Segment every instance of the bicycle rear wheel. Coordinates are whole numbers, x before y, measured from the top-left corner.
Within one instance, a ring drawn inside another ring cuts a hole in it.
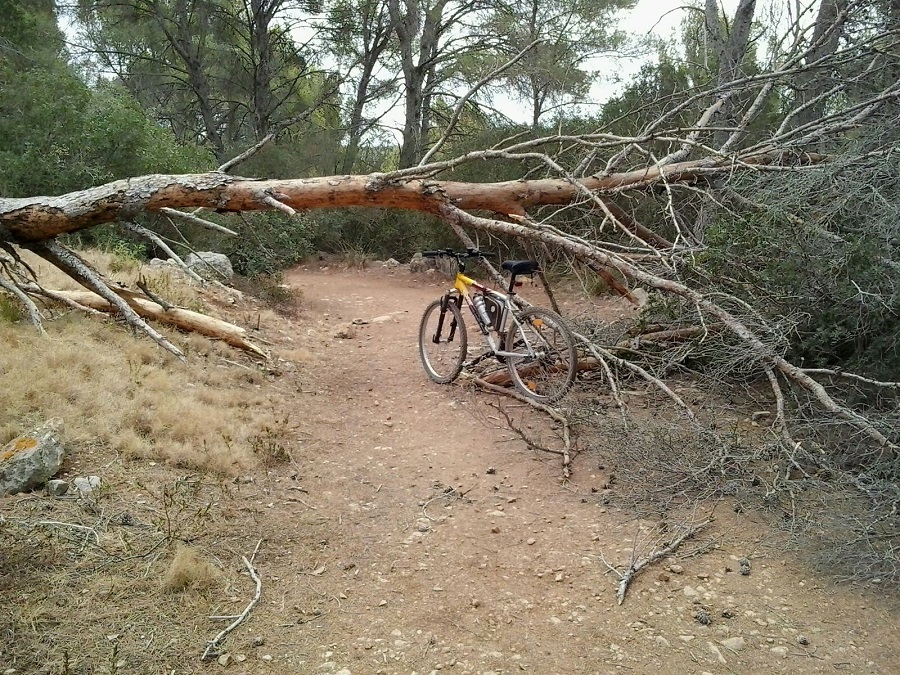
[[[439,384],[446,384],[455,380],[461,372],[467,353],[467,333],[459,307],[453,299],[447,300],[446,311],[442,313],[441,306],[445,299],[441,298],[428,305],[422,317],[419,333],[419,352],[425,370],[430,379]]]
[[[511,321],[504,351],[520,354],[506,357],[511,380],[520,392],[531,399],[544,403],[552,403],[562,398],[568,391],[576,376],[578,357],[574,339],[563,319],[557,313],[541,308],[530,308],[516,314],[518,324]],[[528,356],[529,346],[534,355]]]

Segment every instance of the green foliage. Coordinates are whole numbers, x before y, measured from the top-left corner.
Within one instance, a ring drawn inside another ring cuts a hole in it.
[[[279,212],[244,213],[240,219],[227,225],[237,231],[239,236],[222,239],[219,245],[213,248],[229,256],[235,271],[244,276],[253,278],[265,275],[276,275],[282,270],[297,263],[313,251],[314,223],[305,215],[289,217]]]
[[[19,31],[10,30],[6,22],[0,29],[0,45],[8,44],[8,49],[0,50],[0,194],[7,196],[28,196],[38,194],[57,194],[128,176],[152,172],[182,172],[210,167],[209,154],[194,147],[178,145],[170,132],[149,119],[134,100],[122,89],[109,83],[90,89],[67,62],[53,9],[27,11],[20,6],[2,8],[8,0],[0,0],[0,15],[6,17],[7,9]]]
[[[753,199],[771,205],[772,210],[737,219],[730,213],[721,213],[707,233],[709,250],[702,261],[707,272],[725,281],[731,292],[744,296],[776,322],[791,325],[789,357],[807,367],[838,367],[854,369],[880,379],[895,379],[900,369],[900,279],[899,271],[900,248],[900,169],[883,158],[872,159],[865,165],[832,166],[815,173],[755,177],[738,187]]]
[[[117,73],[118,80],[145,109],[167,126],[182,144],[205,146],[222,162],[256,143],[286,121],[296,119],[324,100],[331,104],[292,126],[291,134],[280,139],[294,158],[315,156],[297,147],[298,132],[319,135],[323,128],[334,130],[340,126],[335,114],[335,81],[314,66],[318,55],[310,45],[297,42],[284,24],[297,3],[277,0],[248,4],[231,0],[161,0],[149,4],[140,0],[79,0],[77,16],[87,29],[88,41],[100,60]],[[283,174],[297,167],[279,164],[265,165],[268,175]]]
[[[0,293],[0,323],[17,323],[22,317],[22,308],[19,301],[4,293]]]
[[[399,260],[409,259],[415,252],[425,249],[457,245],[458,241],[444,224],[425,214],[393,210],[348,208],[337,210],[321,210],[309,215],[316,226],[315,249],[329,251],[348,251],[379,258],[393,257]]]
[[[471,54],[461,65],[463,70],[469,69],[481,75],[503,63],[513,55],[539,40],[516,64],[504,72],[497,82],[529,107],[532,128],[538,127],[547,113],[585,98],[593,79],[593,74],[586,69],[587,58],[603,51],[612,51],[624,44],[625,36],[615,30],[617,12],[635,6],[635,0],[527,0],[515,3],[499,3],[488,10],[485,25],[486,32],[500,36],[500,44],[496,51],[480,50]]]

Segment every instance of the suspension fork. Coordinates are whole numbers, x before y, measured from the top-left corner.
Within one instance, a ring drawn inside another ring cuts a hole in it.
[[[454,296],[447,292],[441,299],[440,310],[437,328],[432,340],[433,344],[439,344],[443,328],[444,322],[448,309],[450,303],[454,301],[459,309],[460,305],[460,300],[459,296]],[[458,326],[454,316],[452,319],[449,332],[447,336],[447,342],[452,342],[454,338]]]

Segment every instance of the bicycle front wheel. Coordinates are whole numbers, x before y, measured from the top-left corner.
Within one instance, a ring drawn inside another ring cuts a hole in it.
[[[443,298],[434,301],[426,308],[421,321],[419,333],[419,352],[425,370],[430,379],[439,384],[446,384],[455,380],[461,372],[467,353],[467,333],[459,307],[453,299],[446,299],[446,310],[442,311],[442,305],[445,301]]]
[[[516,314],[517,322],[511,322],[507,336],[505,352],[515,352],[515,356],[506,357],[511,380],[517,389],[526,396],[541,403],[552,403],[562,398],[568,391],[575,379],[578,362],[578,357],[574,339],[563,319],[557,313],[541,308],[530,308]]]

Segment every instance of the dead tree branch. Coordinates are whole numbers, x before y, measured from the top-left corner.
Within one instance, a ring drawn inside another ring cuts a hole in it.
[[[255,584],[255,591],[253,597],[245,608],[232,623],[217,634],[208,644],[201,657],[201,660],[207,660],[218,656],[217,651],[224,639],[236,628],[245,621],[251,612],[260,600],[262,591],[262,580],[253,564],[254,559],[262,542],[260,538],[249,560],[243,555],[241,559]]]
[[[629,586],[634,579],[643,569],[657,561],[673,554],[683,542],[704,529],[712,521],[706,520],[699,523],[679,527],[680,532],[673,537],[665,547],[650,553],[647,557],[638,559],[633,557],[627,568],[623,573],[604,560],[609,570],[616,574],[619,580],[616,594],[618,605],[623,604]]]

